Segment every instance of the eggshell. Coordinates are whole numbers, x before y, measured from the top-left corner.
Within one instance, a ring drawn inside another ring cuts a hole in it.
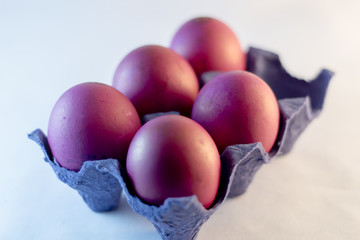
[[[194,69],[198,77],[203,73],[209,71],[220,71],[245,70],[246,66],[246,55],[242,49],[239,41],[234,32],[224,23],[216,19],[208,17],[198,17],[187,22],[180,27],[173,37],[170,48],[188,60],[191,65]]]
[[[59,99],[52,110],[48,126],[48,139],[51,150],[55,159],[59,165],[69,170],[78,171],[86,160],[96,160],[110,158],[114,158],[120,161],[125,161],[128,147],[134,135],[141,125],[139,117],[134,107],[128,99],[121,93],[113,87],[99,83],[84,83],[75,86],[66,91]]]
[[[278,134],[280,118],[278,103],[276,98],[273,92],[266,82],[250,72],[242,71],[232,71],[217,76],[203,87],[196,100],[193,107],[191,118],[197,122],[207,130],[214,140],[220,152],[221,152],[228,146],[236,144],[245,144],[261,142],[266,152],[269,152],[274,144]]]
[[[178,197],[183,197],[196,195],[200,202],[205,208],[209,208],[215,199],[219,187],[221,166],[220,161],[220,157],[215,144],[208,133],[198,124],[192,120],[183,116],[177,115],[165,115],[149,121],[137,132],[129,148],[126,164],[126,168],[137,196],[147,203],[158,206],[162,204],[167,198]]]
[[[190,116],[192,105],[199,91],[199,85],[195,73],[187,61],[171,49],[155,45],[146,45],[138,48],[129,53],[120,63],[115,73],[112,85],[120,91],[131,100],[138,112],[141,118],[146,114],[160,112],[177,111],[184,115]]]

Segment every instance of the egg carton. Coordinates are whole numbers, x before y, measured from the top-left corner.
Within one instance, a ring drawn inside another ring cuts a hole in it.
[[[307,81],[296,78],[287,73],[280,61],[279,56],[271,52],[255,48],[250,48],[247,57],[247,70],[257,75],[266,81],[274,92],[278,100],[281,116],[280,128],[276,143],[270,152],[266,153],[261,143],[229,145],[221,155],[221,173],[220,186],[215,201],[209,209],[205,209],[195,196],[172,198],[168,198],[160,207],[147,204],[137,197],[132,188],[125,168],[115,159],[98,160],[85,162],[79,172],[74,172],[61,167],[53,157],[45,134],[39,128],[29,134],[29,138],[39,144],[45,155],[45,160],[52,168],[59,179],[74,189],[78,191],[89,208],[96,212],[110,211],[117,208],[121,193],[124,193],[131,208],[137,213],[147,218],[154,226],[163,239],[195,239],[202,225],[221,205],[227,197],[235,197],[245,193],[255,174],[263,164],[270,163],[275,157],[289,152],[299,136],[311,121],[317,117],[321,112],[329,82],[333,75],[331,71],[322,69],[316,78],[311,81]],[[218,74],[217,72],[207,72],[199,79],[204,84]],[[143,120],[147,121],[161,114],[147,115]],[[169,114],[177,114],[173,112]]]

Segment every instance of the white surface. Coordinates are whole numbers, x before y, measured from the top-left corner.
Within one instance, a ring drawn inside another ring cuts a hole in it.
[[[250,45],[278,52],[289,72],[300,77],[313,78],[323,66],[337,72],[331,83],[322,115],[312,123],[300,138],[292,152],[261,168],[247,192],[238,198],[227,200],[202,228],[198,240],[213,239],[360,239],[360,159],[359,155],[360,123],[359,103],[360,77],[359,71],[360,41],[360,4],[359,0],[325,1],[292,1],[284,0],[262,1],[154,1],[20,1],[0,0],[0,97],[1,129],[0,150],[1,155],[0,182],[0,239],[160,239],[152,225],[143,218],[132,212],[123,198],[119,210],[109,213],[94,213],[90,211],[76,192],[58,180],[48,165],[42,161],[43,155],[38,147],[25,136],[37,127],[46,131],[49,114],[58,97],[67,89],[76,84],[88,81],[96,81],[110,84],[115,67],[124,55],[136,47],[150,43],[168,45],[172,36],[180,24],[192,17],[203,15],[210,15],[221,19],[234,29],[246,49]]]

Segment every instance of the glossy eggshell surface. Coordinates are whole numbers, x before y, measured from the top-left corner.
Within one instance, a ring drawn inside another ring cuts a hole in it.
[[[194,69],[198,77],[203,73],[209,71],[222,71],[222,72],[234,70],[245,70],[246,66],[246,56],[241,47],[238,39],[232,30],[222,22],[216,19],[207,17],[200,17],[191,20],[182,25],[173,37],[170,48],[188,60],[191,65]]]
[[[84,83],[75,86],[66,91],[59,99],[52,110],[48,126],[48,139],[51,150],[56,160],[61,166],[70,170],[79,171],[83,163],[88,160],[96,160],[110,158],[115,158],[122,162],[125,162],[128,147],[134,135],[141,125],[139,117],[134,107],[128,99],[121,93],[113,87],[99,83]]]
[[[251,73],[244,71],[233,71],[228,73],[220,74],[204,86],[200,92],[194,104],[191,118],[197,122],[207,130],[214,140],[220,152],[221,152],[228,146],[236,144],[245,144],[261,142],[266,152],[270,151],[276,140],[279,128],[280,114],[277,100],[272,90],[262,79]]]
[[[129,98],[136,108],[141,118],[146,114],[160,112],[177,111],[185,115],[190,116],[191,112],[191,108],[199,90],[199,85],[195,73],[187,61],[171,49],[155,45],[146,45],[138,48],[129,53],[120,63],[115,73],[112,85]]]
[[[215,199],[219,186],[221,165],[220,164],[220,157],[215,144],[208,133],[198,124],[192,120],[183,116],[175,115],[165,115],[151,120],[140,129],[135,136],[129,148],[126,165],[127,171],[137,196],[147,203],[158,206],[162,204],[166,198],[173,197],[181,197],[190,196],[195,194],[205,208],[209,208]]]

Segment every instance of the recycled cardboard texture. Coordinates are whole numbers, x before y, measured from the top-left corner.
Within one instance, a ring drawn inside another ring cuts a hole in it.
[[[169,112],[161,112],[148,114],[144,115],[141,121],[142,125],[154,118],[155,118],[159,116],[166,115],[174,114],[176,115],[180,115],[180,113],[176,111],[171,111]]]
[[[313,110],[312,112],[318,114],[322,108],[328,85],[334,73],[326,69],[322,69],[316,78],[309,82],[292,76],[286,71],[282,65],[279,57],[277,54],[267,51],[255,48],[250,48],[248,53],[247,66],[247,70],[257,75],[268,83],[276,95],[277,99],[294,98],[309,96],[311,100],[311,106]]]
[[[84,163],[80,171],[78,172],[71,171],[64,168],[57,164],[53,157],[45,135],[41,130],[38,129],[29,134],[29,138],[39,144],[45,155],[45,161],[49,163],[58,178],[72,188],[78,191],[89,208],[96,212],[100,212],[109,211],[117,208],[121,193],[121,187],[118,181],[108,170],[110,162],[101,160],[95,161],[88,161]],[[119,165],[119,161],[115,160],[110,163]]]
[[[80,171],[76,173],[60,167],[53,158],[45,135],[38,129],[29,134],[29,138],[39,144],[45,155],[45,161],[49,163],[60,180],[77,190],[91,209],[95,211],[108,211],[117,207],[122,188],[132,209],[152,222],[156,229],[163,239],[195,239],[201,226],[223,202],[229,196],[233,197],[244,193],[251,182],[256,172],[264,163],[268,163],[276,156],[289,152],[300,134],[313,119],[320,114],[328,85],[333,73],[324,69],[313,81],[309,82],[295,78],[286,73],[280,62],[279,58],[276,54],[259,49],[251,48],[248,54],[248,70],[262,77],[273,89],[278,99],[281,115],[281,124],[277,142],[270,153],[266,153],[260,143],[234,145],[227,147],[221,155],[222,170],[220,187],[215,202],[209,210],[204,209],[195,196],[179,198],[169,198],[159,207],[148,205],[142,202],[132,191],[125,171],[115,159],[110,159],[85,162]],[[208,81],[217,74],[212,72],[206,80],[205,76],[203,80]],[[147,121],[155,116],[151,116]]]

